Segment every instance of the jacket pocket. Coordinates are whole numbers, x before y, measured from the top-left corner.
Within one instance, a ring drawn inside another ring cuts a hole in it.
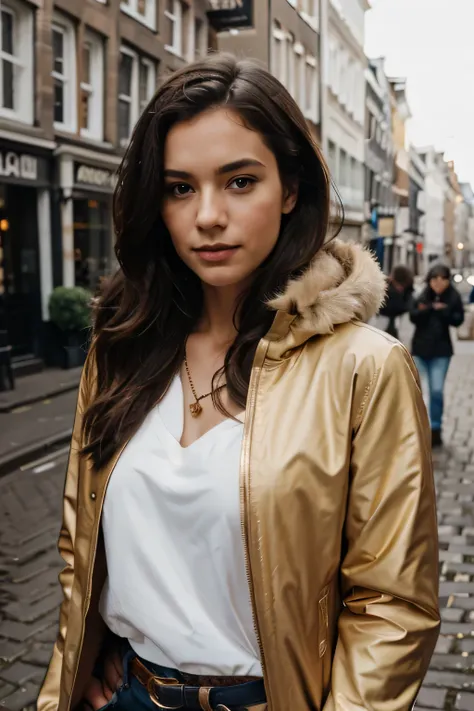
[[[327,650],[328,642],[329,617],[328,614],[329,586],[326,586],[320,593],[318,605],[319,609],[319,657],[322,658]]]

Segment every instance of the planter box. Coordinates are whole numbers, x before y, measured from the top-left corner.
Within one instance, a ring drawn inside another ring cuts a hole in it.
[[[48,322],[47,336],[45,340],[45,361],[47,366],[65,369],[79,367],[83,365],[87,356],[88,344],[88,335],[86,332],[80,333],[66,333],[57,328],[54,324]]]

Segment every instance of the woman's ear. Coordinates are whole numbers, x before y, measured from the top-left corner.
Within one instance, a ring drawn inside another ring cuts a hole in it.
[[[295,206],[298,198],[298,184],[293,185],[285,189],[283,198],[282,209],[282,214],[287,214],[291,213]]]

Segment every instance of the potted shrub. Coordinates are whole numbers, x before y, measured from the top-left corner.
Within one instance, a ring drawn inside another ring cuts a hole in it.
[[[50,296],[49,305],[50,319],[58,334],[58,360],[57,364],[65,368],[71,368],[83,365],[86,356],[91,314],[91,293],[81,287],[56,287]]]

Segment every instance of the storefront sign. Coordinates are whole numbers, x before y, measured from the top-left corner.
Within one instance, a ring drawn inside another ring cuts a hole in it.
[[[207,13],[210,23],[216,31],[224,31],[237,28],[250,27],[253,25],[253,0],[209,0],[210,9]]]
[[[5,152],[0,150],[0,178],[14,178],[27,181],[36,181],[38,176],[38,162],[36,157],[26,154],[19,154],[9,150]]]
[[[115,172],[107,169],[76,163],[75,166],[75,183],[79,186],[87,187],[91,189],[98,189],[110,191],[114,190],[117,179]]]

